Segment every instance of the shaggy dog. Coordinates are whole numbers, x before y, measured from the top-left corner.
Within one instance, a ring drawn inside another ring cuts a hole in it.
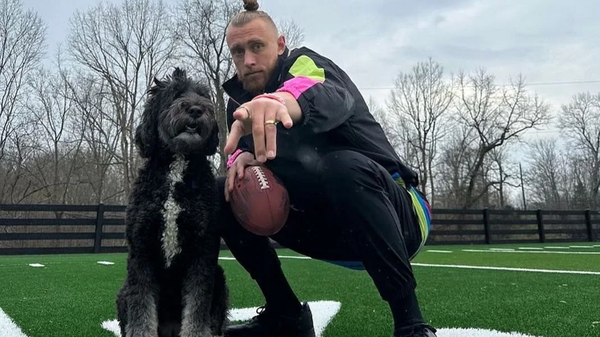
[[[167,80],[154,79],[154,86],[149,90],[140,125],[136,128],[135,141],[140,154],[145,160],[133,187],[126,215],[126,238],[128,243],[127,276],[123,286],[117,295],[118,318],[122,337],[205,337],[222,335],[227,319],[228,293],[223,270],[218,263],[220,243],[216,220],[218,205],[216,183],[208,156],[215,154],[218,146],[218,128],[208,89],[203,85],[188,78],[184,70],[177,68]]]

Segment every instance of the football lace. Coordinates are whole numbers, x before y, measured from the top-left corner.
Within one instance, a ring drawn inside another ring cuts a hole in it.
[[[261,190],[268,189],[269,187],[267,178],[263,171],[260,167],[255,167],[257,166],[253,167],[252,168],[259,182]]]

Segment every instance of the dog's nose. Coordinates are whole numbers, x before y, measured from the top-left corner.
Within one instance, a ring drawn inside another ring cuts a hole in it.
[[[194,106],[189,109],[189,114],[193,116],[194,117],[200,117],[203,113],[203,109],[199,108],[201,107]]]

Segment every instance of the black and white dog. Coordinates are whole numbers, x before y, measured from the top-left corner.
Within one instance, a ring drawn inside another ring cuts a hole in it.
[[[125,283],[117,295],[117,310],[122,337],[198,337],[221,336],[227,321],[228,293],[223,270],[218,263],[220,243],[216,220],[218,209],[216,183],[208,157],[216,153],[218,145],[218,125],[207,87],[190,79],[183,70],[176,68],[170,77],[164,80],[154,79],[154,86],[149,90],[140,124],[136,130],[135,141],[141,156],[145,161],[134,184],[126,215],[126,236],[129,248]]]

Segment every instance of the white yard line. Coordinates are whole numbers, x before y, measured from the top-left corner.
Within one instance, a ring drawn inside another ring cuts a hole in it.
[[[413,266],[430,267],[446,268],[467,269],[491,270],[504,271],[532,272],[541,273],[571,274],[590,275],[600,275],[600,272],[588,271],[562,270],[537,269],[521,268],[501,267],[483,266],[461,265],[434,264],[418,263],[412,263]]]
[[[570,252],[562,251],[531,251],[527,250],[523,251],[503,251],[493,250],[495,251],[490,250],[468,249],[464,249],[461,251],[468,252],[473,252],[496,253],[515,253],[538,254],[554,254],[577,255],[600,255],[600,252],[580,252],[568,251]]]
[[[447,329],[441,328],[443,329],[438,329],[438,333],[436,333],[438,337],[466,337],[464,336],[473,337],[535,337],[518,332],[503,332],[495,330],[482,329],[474,328],[453,328]]]
[[[539,247],[518,247],[518,249],[525,250],[543,250],[543,248]]]
[[[0,337],[28,337],[22,331],[10,317],[4,313],[4,312],[0,307]]]
[[[532,272],[543,273],[571,274],[590,275],[600,275],[600,272],[590,271],[562,270],[540,269],[519,268],[505,267],[482,266],[462,265],[437,264],[419,263],[411,263],[412,266],[429,267],[447,268],[470,269],[490,270],[507,271]],[[292,256],[280,255],[279,258],[290,259],[303,259],[310,260],[310,257],[302,256]],[[233,257],[221,257],[218,259],[227,260],[235,260]],[[515,251],[513,252],[528,253],[543,253],[538,251],[531,252],[523,251]],[[483,251],[486,252],[496,252],[494,251]]]
[[[452,253],[452,251],[444,250],[426,250],[426,252],[437,253]]]
[[[283,255],[279,255],[280,258],[295,259],[300,259],[304,260],[307,259],[311,259],[310,257],[304,256],[293,256]]]
[[[282,255],[277,256],[280,258],[287,259],[309,260],[313,259],[312,258],[305,256],[294,256]],[[220,260],[234,261],[237,260],[233,257],[223,256],[225,257],[219,257]]]

